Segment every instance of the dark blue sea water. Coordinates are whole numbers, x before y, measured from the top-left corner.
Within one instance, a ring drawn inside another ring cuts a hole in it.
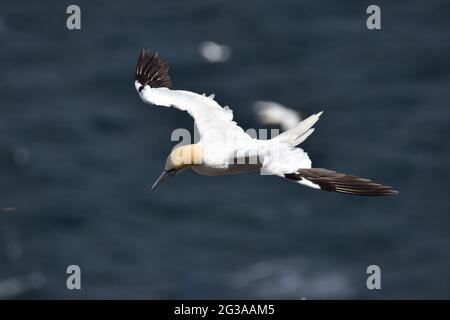
[[[69,32],[66,27],[66,2],[2,1],[0,9],[0,207],[15,207],[17,211],[0,214],[0,298],[320,298],[450,298],[450,203],[449,198],[450,160],[449,146],[450,132],[450,4],[446,1],[376,1],[382,11],[382,31],[369,31],[366,27],[366,9],[373,1],[205,1],[77,1],[82,13],[82,30]],[[383,198],[362,198],[316,191],[274,178],[255,174],[212,178],[184,172],[151,194],[150,187],[163,168],[166,157],[175,143],[169,137],[175,128],[194,128],[189,115],[166,108],[151,108],[140,101],[133,86],[133,73],[138,54],[142,47],[154,49],[171,64],[174,88],[215,94],[219,103],[232,106],[237,122],[245,128],[259,128],[250,104],[257,100],[274,100],[301,111],[304,116],[324,110],[315,132],[302,146],[311,156],[314,165],[368,177],[399,189],[399,196]],[[208,64],[198,53],[198,45],[206,39],[229,45],[233,56],[223,64]],[[67,265],[78,264],[82,271],[82,291],[70,291],[66,289]],[[366,267],[373,264],[382,267],[382,290],[369,291],[366,286]]]

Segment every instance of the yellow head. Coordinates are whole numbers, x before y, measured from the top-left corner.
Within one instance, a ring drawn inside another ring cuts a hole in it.
[[[165,165],[165,169],[161,175],[156,181],[152,187],[152,191],[166,179],[172,177],[181,172],[185,169],[190,167],[194,165],[201,164],[203,160],[203,151],[201,147],[192,143],[191,145],[181,146],[176,148],[171,152],[167,158]]]

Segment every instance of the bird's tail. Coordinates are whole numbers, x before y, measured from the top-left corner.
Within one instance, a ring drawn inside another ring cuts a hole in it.
[[[286,143],[292,146],[296,146],[306,140],[306,138],[314,132],[314,128],[312,127],[319,119],[323,112],[324,111],[314,114],[302,121],[293,128],[283,133],[272,139],[275,143],[276,142]]]
[[[310,187],[327,191],[365,196],[384,196],[397,194],[398,192],[391,187],[382,185],[374,182],[370,180],[351,175],[340,173],[334,171],[321,168],[313,168],[309,169],[300,169],[293,173],[284,175],[284,177],[290,180]]]

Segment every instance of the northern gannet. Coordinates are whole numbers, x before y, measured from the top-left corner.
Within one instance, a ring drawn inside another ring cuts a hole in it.
[[[317,189],[357,195],[376,196],[392,195],[398,193],[394,189],[356,176],[345,174],[322,168],[312,168],[310,159],[304,151],[296,146],[303,142],[314,130],[313,126],[318,120],[322,112],[312,115],[299,123],[293,128],[269,140],[260,140],[252,138],[239,126],[233,120],[232,110],[227,106],[222,108],[214,99],[214,95],[207,96],[188,91],[170,89],[172,84],[169,74],[169,65],[161,60],[159,54],[143,49],[139,56],[136,68],[135,79],[135,87],[142,101],[147,104],[168,107],[173,107],[183,111],[187,111],[193,118],[200,135],[200,141],[195,144],[186,145],[175,148],[167,157],[164,170],[152,187],[152,191],[165,180],[178,174],[187,168],[191,168],[200,175],[215,176],[259,171],[265,175],[274,175],[302,185]]]
[[[293,128],[301,121],[301,117],[300,113],[295,110],[286,107],[276,102],[270,101],[257,101],[252,104],[253,109],[256,113],[260,121],[265,125],[277,125],[281,127],[282,131],[286,131]]]

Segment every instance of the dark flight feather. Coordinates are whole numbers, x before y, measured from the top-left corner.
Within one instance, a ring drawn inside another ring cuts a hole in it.
[[[170,69],[169,65],[161,60],[158,53],[154,53],[149,50],[142,49],[137,62],[136,69],[135,80],[141,84],[141,88],[139,88],[139,92],[144,87],[148,85],[153,88],[164,87],[170,88],[172,84],[169,74]]]
[[[356,195],[369,196],[384,196],[397,194],[398,192],[391,187],[381,185],[370,180],[351,175],[336,172],[331,170],[320,168],[313,168],[309,169],[301,169],[294,173],[289,174],[285,174],[285,178],[296,181],[304,179],[320,186],[322,190]]]

